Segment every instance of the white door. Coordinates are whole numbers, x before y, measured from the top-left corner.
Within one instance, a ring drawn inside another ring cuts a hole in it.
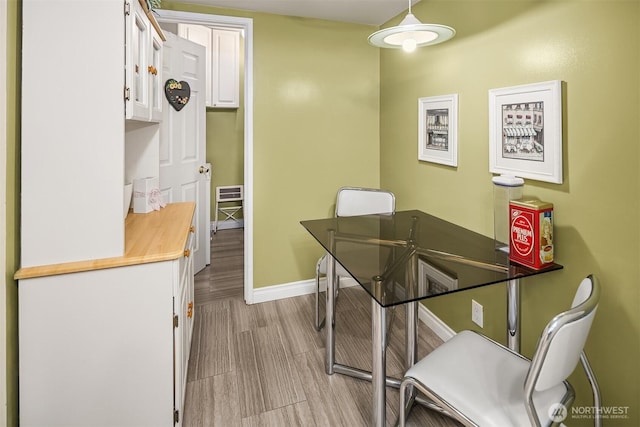
[[[160,131],[160,186],[165,202],[196,201],[194,221],[197,237],[194,247],[193,258],[195,272],[201,271],[209,262],[207,258],[209,239],[210,209],[206,206],[208,186],[207,177],[208,169],[205,164],[206,153],[205,60],[205,51],[204,47],[165,31],[166,40],[163,47],[163,74],[164,84],[170,80],[175,80],[180,86],[174,86],[171,96],[178,108],[171,105],[165,96],[163,108],[163,118]]]

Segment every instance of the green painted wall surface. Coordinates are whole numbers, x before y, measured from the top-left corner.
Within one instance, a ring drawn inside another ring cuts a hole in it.
[[[522,282],[522,351],[531,356],[541,329],[551,317],[569,306],[580,279],[591,272],[598,276],[603,288],[601,303],[586,349],[600,383],[606,408],[623,407],[626,418],[605,420],[606,426],[640,426],[640,365],[640,294],[640,228],[639,124],[640,110],[640,3],[636,1],[517,1],[419,2],[413,12],[421,20],[450,25],[458,30],[455,38],[444,44],[421,49],[409,56],[400,51],[381,52],[381,185],[395,192],[399,209],[418,208],[489,236],[493,236],[493,198],[488,156],[488,89],[553,80],[563,80],[564,184],[558,185],[527,180],[523,193],[554,203],[555,213],[556,260],[566,269]],[[459,160],[457,168],[417,161],[417,98],[459,93]],[[455,330],[475,329],[470,319],[472,297],[485,306],[484,333],[505,342],[505,286],[497,286],[427,301],[426,306]],[[592,399],[585,376],[580,369],[570,378],[579,393],[575,406],[587,411]],[[567,419],[567,425],[592,425],[592,417]]]
[[[378,187],[379,183],[379,80],[378,71],[379,53],[364,42],[372,27],[315,20],[273,16],[268,19],[255,19],[255,88],[254,193],[255,197],[254,226],[254,286],[259,287],[311,278],[316,261],[322,252],[317,244],[299,224],[300,220],[330,216],[338,187],[349,185]]]
[[[20,87],[21,13],[21,1],[7,1],[7,7],[8,24],[7,29],[7,56],[6,60],[7,72],[7,126],[6,130],[7,140],[7,160],[6,177],[6,236],[7,240],[6,259],[0,262],[6,262],[6,330],[7,341],[6,345],[7,353],[6,357],[7,395],[7,426],[18,426],[18,307],[17,282],[13,280],[13,273],[19,268],[19,249],[20,187]]]
[[[313,277],[314,264],[323,251],[299,224],[300,220],[331,216],[337,188],[346,185],[379,187],[379,52],[367,44],[366,39],[374,27],[310,19],[234,11],[193,5],[163,3],[163,8],[202,13],[253,17],[254,38],[254,288],[305,280]]]
[[[212,164],[211,220],[213,221],[215,212],[215,187],[220,186],[244,184],[244,131],[243,122],[244,112],[243,108],[235,109],[213,109],[209,108],[206,115],[207,137],[207,161]],[[224,206],[238,205],[234,202],[228,202]],[[241,218],[243,212],[239,212],[236,218]],[[224,215],[221,214],[220,219],[224,219]]]

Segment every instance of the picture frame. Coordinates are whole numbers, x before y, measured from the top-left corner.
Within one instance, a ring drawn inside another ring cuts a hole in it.
[[[562,107],[561,80],[543,82],[489,90],[489,145],[490,173],[505,174],[536,180],[559,184],[563,183],[562,158]]]
[[[453,290],[458,289],[459,285],[457,276],[450,272],[440,268],[433,264],[419,257],[418,262],[418,287],[420,295],[434,295]]]
[[[418,160],[427,161],[457,167],[458,157],[458,94],[427,97],[422,97],[418,99],[419,112],[418,117]]]

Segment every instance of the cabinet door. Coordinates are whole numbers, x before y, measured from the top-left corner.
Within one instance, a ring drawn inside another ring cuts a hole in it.
[[[174,367],[175,376],[174,391],[174,410],[178,412],[178,421],[177,426],[181,425],[184,414],[183,408],[185,395],[188,364],[189,347],[188,334],[189,329],[188,320],[188,312],[189,308],[187,298],[187,286],[182,286],[181,292],[174,298],[175,311],[176,309],[174,324],[174,350],[175,354]]]
[[[164,89],[162,75],[162,49],[163,43],[160,37],[155,30],[151,30],[151,37],[149,49],[149,60],[150,64],[148,68],[148,72],[150,89],[150,95],[151,121],[155,121],[158,122],[162,120],[162,110]]]
[[[126,83],[128,90],[128,95],[125,106],[127,119],[149,120],[149,74],[148,70],[149,62],[149,52],[150,24],[142,8],[137,0],[130,0],[130,12],[127,18],[126,63]]]
[[[163,93],[164,89],[162,79],[162,51],[163,43],[161,38],[154,28],[138,0],[129,0],[129,12],[126,16],[126,47],[125,51],[126,65],[126,89],[125,118],[131,120],[160,122],[162,118]]]
[[[175,382],[174,384],[175,408],[179,413],[177,426],[181,425],[181,420],[184,414],[184,402],[188,367],[190,352],[194,320],[194,302],[193,297],[194,289],[193,260],[192,256],[193,242],[193,233],[190,233],[183,258],[176,262],[179,274],[179,279],[177,289],[174,299],[174,314],[177,318],[174,322],[174,346],[175,358],[174,362]]]
[[[19,285],[20,405],[20,426],[55,426],[76,427],[99,426],[137,427],[174,427],[174,341],[171,329],[173,288],[173,261],[168,261],[22,280]]]
[[[217,108],[239,108],[240,52],[240,31],[204,27],[200,25],[178,24],[178,32],[179,36],[204,46],[206,50],[206,106]]]
[[[213,85],[212,94],[212,106],[220,108],[237,108],[239,104],[239,31],[212,29],[212,81]]]

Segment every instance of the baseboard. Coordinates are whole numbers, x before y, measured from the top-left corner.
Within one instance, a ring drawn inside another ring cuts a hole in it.
[[[301,281],[253,289],[253,303],[259,303],[281,299],[295,297],[310,294],[315,292],[315,279]],[[454,336],[456,332],[423,305],[418,303],[418,318],[440,338],[445,342]],[[357,285],[355,279],[341,279],[341,287],[348,287]],[[322,289],[326,288],[324,279],[322,279],[320,284]]]
[[[258,288],[253,288],[253,303],[259,303],[294,297],[310,294],[315,292],[315,280],[307,280]]]
[[[430,329],[440,338],[444,341],[446,341],[456,335],[456,332],[452,329],[444,322],[434,314],[422,304],[418,304],[418,318]]]
[[[240,228],[244,228],[244,219],[240,219],[236,221],[229,220],[227,221],[219,221],[217,228],[217,230],[232,229]],[[210,231],[213,231],[214,229],[215,222],[211,220],[210,227]]]

